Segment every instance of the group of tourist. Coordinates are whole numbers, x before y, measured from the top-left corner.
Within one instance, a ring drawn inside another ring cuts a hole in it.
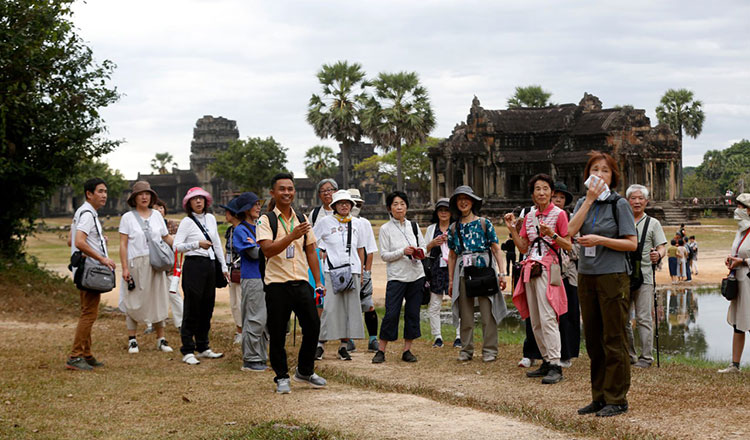
[[[498,325],[508,313],[502,294],[510,266],[515,266],[512,299],[522,318],[528,322],[521,366],[530,367],[537,358],[542,364],[525,375],[551,385],[563,380],[563,369],[578,357],[581,320],[591,367],[591,402],[577,412],[605,417],[626,413],[631,367],[648,368],[652,363],[654,271],[663,257],[670,254],[660,221],[645,214],[650,192],[643,185],[630,185],[623,198],[616,191],[622,179],[616,162],[609,154],[592,152],[583,172],[587,192],[568,213],[573,197],[563,184],[542,173],[531,177],[527,187],[534,204],[519,219],[511,212],[502,218],[510,236],[502,247],[492,221],[481,213],[483,200],[468,186],[458,186],[450,198],[437,200],[427,233],[408,216],[409,197],[399,190],[385,197],[389,219],[380,229],[377,246],[371,223],[360,215],[364,201],[357,189],[341,190],[333,179],[322,180],[317,187],[321,205],[305,216],[292,208],[295,195],[294,178],[286,173],[277,174],[270,183],[271,203],[266,213],[260,214],[264,201],[251,191],[238,195],[223,207],[228,225],[223,248],[215,217],[209,212],[214,198],[201,188],[191,188],[181,202],[186,215],[174,232],[158,207],[163,204],[147,182],[136,182],[127,201],[132,208],[120,220],[121,308],[125,313],[129,353],[138,353],[137,324],[153,325],[159,351],[172,352],[163,334],[171,296],[179,297],[167,271],[153,268],[154,243],[165,243],[175,251],[174,273],[181,276],[184,304],[171,301],[174,318],[179,320],[182,361],[191,366],[223,355],[210,349],[209,335],[217,288],[228,284],[236,341],[242,347],[243,371],[266,371],[269,358],[277,393],[290,393],[290,379],[320,388],[327,382],[314,372],[314,361],[324,358],[326,341],[339,340],[336,357],[347,362],[367,329],[373,364],[385,363],[388,343],[398,340],[400,315],[404,307],[402,362],[418,362],[412,341],[421,336],[419,311],[425,297],[434,347],[444,346],[439,315],[445,295],[449,295],[460,363],[474,359],[474,310],[478,307],[481,323],[482,362],[494,362],[498,355]],[[743,241],[750,231],[750,194],[740,194],[735,215],[741,225],[727,266],[737,273],[741,293],[730,308],[728,320],[734,327],[735,362],[724,372],[738,368],[746,330],[750,330],[747,272],[750,259],[750,242]],[[96,178],[85,183],[86,202],[76,212],[71,230],[71,247],[114,271],[115,263],[109,258],[97,211],[107,202],[106,183]],[[86,371],[102,365],[91,353],[91,327],[95,319],[100,295],[81,289],[81,314],[67,368]],[[379,329],[372,297],[371,261],[377,251],[386,265],[385,312]],[[285,343],[292,311],[301,326],[302,336],[295,372],[290,378]],[[640,338],[640,347],[635,347],[630,316],[634,315]],[[503,251],[512,255],[512,265],[502,265]],[[515,247],[521,259],[515,264]]]

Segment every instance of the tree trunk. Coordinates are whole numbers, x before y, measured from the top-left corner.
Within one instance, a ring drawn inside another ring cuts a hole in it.
[[[341,189],[346,189],[350,187],[349,183],[350,163],[350,141],[346,140],[341,143],[342,161],[341,160],[342,176],[342,185]]]
[[[402,169],[401,141],[399,139],[396,144],[397,169],[397,190],[404,191],[404,183]]]

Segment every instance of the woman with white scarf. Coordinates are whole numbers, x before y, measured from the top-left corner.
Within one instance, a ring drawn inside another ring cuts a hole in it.
[[[750,193],[742,193],[736,199],[737,207],[734,212],[734,217],[738,222],[738,229],[732,247],[731,254],[726,258],[725,265],[733,272],[737,282],[737,297],[731,300],[727,315],[727,323],[733,327],[732,362],[728,367],[717,371],[721,373],[739,373],[741,357],[745,343],[745,332],[750,331],[750,279],[747,275],[750,271],[750,240],[745,240],[750,233]]]

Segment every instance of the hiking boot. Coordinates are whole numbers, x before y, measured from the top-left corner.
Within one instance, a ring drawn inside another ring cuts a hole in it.
[[[444,345],[443,340],[439,337],[437,338],[436,338],[432,346],[434,348],[442,348]]]
[[[93,366],[86,362],[85,358],[79,357],[69,358],[66,363],[66,368],[71,370],[80,371],[91,371],[94,369]]]
[[[315,353],[315,360],[322,360],[323,358],[324,351],[323,347],[319,346],[317,346]]]
[[[314,373],[312,375],[308,376],[301,375],[297,368],[293,377],[294,381],[307,383],[314,388],[321,388],[326,387],[327,381],[321,377]]]
[[[552,365],[547,362],[548,361],[543,361],[542,365],[536,370],[527,371],[526,376],[530,378],[539,377],[545,377],[549,371]]]
[[[599,411],[606,406],[604,402],[597,401],[593,401],[586,406],[581,408],[577,411],[579,415],[593,414]]]
[[[472,360],[473,357],[474,356],[464,351],[461,351],[458,356],[458,361],[463,362],[467,362]]]
[[[456,338],[454,341],[453,346],[453,348],[463,348],[462,343],[460,338]]]
[[[196,365],[200,363],[200,362],[193,353],[189,353],[185,355],[184,355],[181,361],[189,365]]]
[[[542,384],[555,384],[559,382],[563,379],[562,371],[562,367],[558,365],[551,365],[547,373],[542,380]]]
[[[651,364],[652,363],[645,359],[639,359],[633,366],[637,368],[641,368],[645,369],[650,368]]]
[[[352,359],[348,352],[346,347],[342,346],[341,346],[338,351],[337,353],[338,359],[346,361],[351,361]]]
[[[382,350],[378,350],[374,356],[372,360],[372,363],[376,364],[385,362],[385,354]]]
[[[290,379],[288,378],[281,378],[283,379],[278,379],[277,382],[276,393],[283,394],[288,394],[291,392],[290,383]]]
[[[416,356],[412,354],[410,350],[407,350],[402,353],[402,360],[405,362],[414,363],[412,362],[417,362],[417,360]]]
[[[244,360],[242,368],[241,366],[241,371],[248,371],[255,372],[266,371],[267,367],[265,363],[261,361],[257,361],[249,362],[245,361]]]
[[[347,347],[346,348],[349,353],[357,352],[356,351],[356,347],[354,341],[351,339],[349,339],[347,343]]]
[[[628,404],[618,405],[612,405],[608,404],[605,406],[595,414],[598,417],[609,417],[618,415],[624,413],[628,411]]]
[[[139,347],[137,341],[134,339],[129,340],[128,353],[133,354],[135,354],[139,353]]]
[[[95,357],[91,356],[91,357],[84,358],[87,364],[93,367],[100,367],[104,366],[104,363],[97,360]]]
[[[167,341],[163,338],[160,338],[157,342],[157,350],[162,352],[169,353],[173,352],[173,349],[169,346]]]
[[[379,344],[377,339],[372,339],[368,344],[368,351],[371,352],[377,352],[379,349]]]
[[[200,358],[215,359],[223,357],[223,353],[216,353],[214,352],[210,349],[206,349],[206,350],[197,354],[197,357]]]
[[[726,368],[718,370],[718,373],[725,374],[730,373],[728,374],[736,373],[740,373],[740,368],[733,364],[731,364]]]

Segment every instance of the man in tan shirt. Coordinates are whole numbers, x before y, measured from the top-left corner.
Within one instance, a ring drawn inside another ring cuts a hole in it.
[[[277,393],[285,394],[291,392],[285,344],[287,326],[292,310],[299,320],[303,335],[298,358],[298,365],[293,378],[299,382],[305,382],[317,388],[326,387],[326,381],[314,373],[314,357],[320,329],[320,322],[316,309],[313,290],[308,281],[308,268],[312,269],[317,291],[324,295],[325,289],[320,279],[318,262],[315,249],[316,240],[307,218],[292,209],[295,192],[293,176],[286,173],[278,173],[272,180],[270,193],[275,202],[274,212],[265,214],[257,221],[257,240],[266,258],[265,285],[271,365],[276,374]]]

